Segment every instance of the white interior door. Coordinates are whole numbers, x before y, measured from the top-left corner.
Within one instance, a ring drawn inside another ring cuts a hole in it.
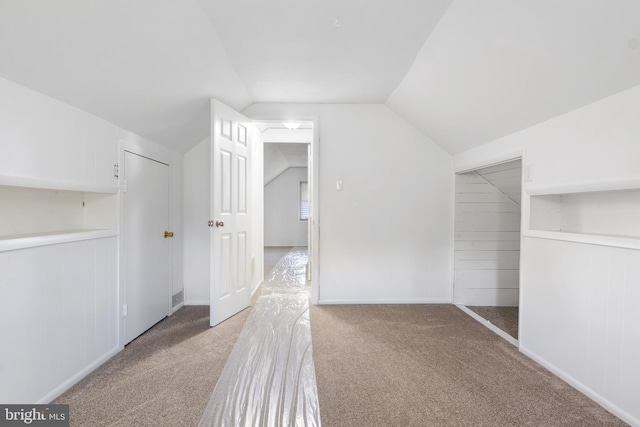
[[[251,221],[249,208],[250,204],[251,145],[256,135],[255,125],[247,118],[216,100],[212,100],[211,109],[211,137],[212,141],[211,160],[212,193],[211,198],[211,216],[209,224],[211,228],[211,280],[210,325],[214,326],[250,305],[250,237]]]
[[[169,231],[169,166],[142,156],[129,152],[125,152],[124,160],[125,186],[124,200],[125,208],[124,230],[125,270],[125,302],[127,310],[125,321],[125,344],[131,341],[169,314],[171,293],[169,238],[165,237],[165,231]]]

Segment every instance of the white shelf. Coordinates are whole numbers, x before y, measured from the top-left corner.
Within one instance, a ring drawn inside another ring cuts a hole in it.
[[[118,186],[116,182],[111,186],[96,185],[90,184],[79,184],[74,182],[58,181],[53,181],[27,177],[16,176],[0,175],[0,186],[29,188],[50,190],[73,191],[82,192],[101,193],[114,194],[118,192]]]
[[[103,230],[68,230],[56,232],[34,234],[30,235],[4,236],[0,237],[0,252],[44,246],[65,243],[87,240],[118,236],[118,229],[105,229]]]
[[[603,246],[640,250],[640,237],[639,239],[617,236],[574,233],[555,231],[530,230],[523,233],[523,237],[528,237],[541,239],[562,241]]]
[[[531,196],[550,195],[557,195],[571,193],[600,192],[609,191],[617,191],[632,190],[640,188],[640,180],[636,179],[630,179],[628,180],[607,181],[554,185],[548,185],[540,186],[530,185],[526,186],[524,190]]]

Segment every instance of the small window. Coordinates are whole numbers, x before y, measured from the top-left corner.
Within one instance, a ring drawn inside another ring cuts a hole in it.
[[[309,211],[308,188],[308,182],[300,182],[299,189],[300,198],[299,211],[299,219],[302,221],[307,221],[309,217]]]

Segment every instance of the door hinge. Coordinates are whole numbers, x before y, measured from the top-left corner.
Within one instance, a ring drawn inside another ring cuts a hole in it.
[[[119,164],[117,163],[115,164],[114,165],[114,178],[118,179],[119,177]]]
[[[125,318],[128,316],[128,308],[127,304],[123,304],[122,311],[122,317]]]
[[[127,180],[124,180],[123,183],[123,191],[126,192],[128,191],[128,184]]]

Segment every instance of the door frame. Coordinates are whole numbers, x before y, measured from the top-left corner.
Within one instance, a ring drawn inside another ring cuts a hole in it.
[[[525,172],[528,165],[526,161],[526,152],[523,150],[514,150],[514,151],[483,160],[469,161],[454,166],[453,171],[454,192],[452,200],[452,211],[455,219],[456,198],[456,192],[455,185],[457,175],[475,171],[481,169],[513,161],[520,160],[522,165],[521,178],[521,201],[520,208],[521,212],[520,221],[520,251],[519,264],[521,267],[524,254],[524,242],[523,233],[528,228],[530,199],[528,194],[525,190]],[[490,323],[465,306],[467,305],[457,304],[460,309],[472,317],[515,346],[519,348],[519,338],[515,339],[505,332]],[[452,245],[451,258],[451,299],[453,303],[455,288],[455,220],[451,223],[451,241]],[[521,284],[523,283],[522,270],[523,269],[519,268],[519,298],[518,307],[522,307],[523,295]],[[522,313],[519,309],[518,318],[518,325],[521,325]]]
[[[308,160],[310,185],[312,197],[311,204],[311,221],[309,225],[311,239],[309,242],[309,247],[311,271],[311,288],[310,297],[311,303],[315,305],[319,304],[321,284],[320,269],[320,195],[319,191],[320,187],[319,182],[320,159],[319,150],[319,120],[318,116],[292,115],[285,118],[279,115],[256,115],[254,116],[248,116],[253,122],[271,122],[275,123],[292,122],[309,122],[313,123],[313,137],[310,143],[311,149],[310,148],[311,155]],[[255,160],[263,163],[264,141],[260,157],[260,159]],[[262,230],[264,230],[264,214],[260,220]],[[264,184],[262,176],[261,181]]]
[[[124,314],[123,310],[126,303],[125,275],[126,271],[126,263],[124,226],[125,222],[124,187],[124,179],[120,178],[125,176],[125,152],[129,152],[169,166],[169,229],[176,231],[175,212],[174,202],[175,198],[174,185],[176,173],[175,168],[175,163],[172,156],[169,152],[152,147],[145,147],[119,138],[118,143],[118,163],[114,172],[118,177],[119,222],[118,257],[118,313],[117,323],[118,327],[118,346],[123,349],[126,341]],[[171,315],[183,305],[182,303],[173,308],[172,300],[175,287],[174,266],[174,250],[175,238],[169,239],[170,277],[169,308],[167,316]]]

